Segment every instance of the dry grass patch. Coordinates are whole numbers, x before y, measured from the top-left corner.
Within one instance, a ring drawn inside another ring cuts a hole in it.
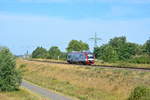
[[[129,96],[131,89],[132,89],[136,86],[143,84],[144,85],[150,85],[150,72],[137,71],[133,71],[116,69],[111,69],[93,68],[76,66],[72,65],[56,64],[51,64],[47,63],[37,62],[26,61],[19,59],[17,62],[18,66],[22,64],[26,65],[24,75],[24,79],[49,89],[52,89],[56,91],[61,92],[65,94],[79,98],[81,100],[124,100]]]
[[[23,88],[19,90],[14,92],[0,92],[0,100],[49,100],[45,98],[37,95]]]
[[[100,61],[96,61],[95,64],[96,65],[105,66],[109,66],[120,67],[124,67],[137,68],[150,68],[150,64],[138,64],[126,62],[122,62],[110,63]]]
[[[95,60],[95,64],[93,65],[106,66],[119,67],[124,67],[137,68],[150,68],[150,64],[138,64],[126,62],[120,62],[112,63],[104,62],[100,60]],[[44,61],[57,62],[67,63],[67,62],[63,60],[59,60],[47,59],[32,59],[30,60]]]

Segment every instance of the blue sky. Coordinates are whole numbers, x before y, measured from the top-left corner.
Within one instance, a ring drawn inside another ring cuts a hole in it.
[[[103,44],[108,42],[110,38],[117,36],[126,36],[128,39],[128,41],[137,43],[142,44],[150,37],[150,0],[91,0],[0,0],[0,45],[9,47],[13,53],[18,55],[20,54],[24,54],[27,50],[31,53],[37,46],[42,46],[48,49],[52,46],[59,46],[63,52],[67,46],[69,41],[73,39],[80,40],[86,42],[90,45],[91,49],[94,43],[88,39],[93,36],[96,31],[98,35],[103,40],[99,42],[99,45]]]

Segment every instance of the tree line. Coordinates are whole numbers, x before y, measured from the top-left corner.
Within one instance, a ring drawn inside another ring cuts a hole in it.
[[[97,47],[94,49],[94,53],[97,59],[104,60],[102,61],[108,62],[125,61],[127,61],[133,63],[150,63],[150,39],[148,40],[142,45],[130,42],[127,41],[126,37],[122,36],[123,37],[116,37],[112,39],[107,43],[102,45],[102,46]]]
[[[59,48],[60,47],[55,46],[51,46],[49,50],[44,49],[46,48],[41,47],[37,47],[32,53],[32,58],[40,58],[53,59],[57,59],[66,60],[67,54],[66,52],[62,52]],[[89,50],[89,45],[88,44],[83,42],[84,41],[79,40],[81,41],[73,40],[71,40],[69,43],[67,49],[66,47],[67,52],[78,51]]]
[[[100,46],[94,48],[94,52],[96,59],[101,60],[105,62],[112,62],[123,61],[127,61],[133,63],[150,63],[150,39],[149,39],[142,45],[136,43],[128,42],[126,37],[124,36],[120,36],[122,37],[115,37],[109,40],[109,42]],[[32,58],[39,58],[56,59],[60,59],[65,60],[68,52],[76,51],[80,51],[89,50],[89,45],[86,43],[80,40],[81,41],[75,40],[71,40],[69,43],[67,48],[66,49],[67,52],[61,52],[61,51],[58,46],[53,46],[48,50],[42,47],[38,47],[34,50],[32,54]]]

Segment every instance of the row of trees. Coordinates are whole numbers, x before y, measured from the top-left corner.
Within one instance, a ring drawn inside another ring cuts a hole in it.
[[[102,60],[106,62],[126,61],[134,63],[150,63],[150,39],[146,41],[143,45],[135,44],[137,43],[128,42],[126,38],[127,37],[121,36],[123,37],[117,37],[110,39],[110,41],[106,44],[104,44],[101,46],[94,48],[94,53],[96,58],[100,60]],[[61,59],[65,60],[66,58],[66,54],[68,53],[62,52],[61,52],[59,48],[57,46],[53,46],[48,50],[44,49],[46,48],[38,47],[33,51],[32,56],[34,58],[40,58],[57,59]],[[69,43],[67,48],[66,49],[67,52],[78,51],[80,51],[89,50],[89,46],[88,44],[81,41],[73,40],[72,39]]]
[[[112,39],[110,39],[110,41],[108,43],[103,45],[99,47],[96,47],[94,50],[95,55],[97,59],[100,59],[107,62],[124,61],[129,61],[137,63],[150,63],[149,57],[150,55],[150,39],[146,41],[147,42],[143,45],[141,45],[134,43],[128,42],[126,38],[127,37],[116,37]]]
[[[57,46],[53,46],[48,50],[46,50],[46,49],[42,47],[38,47],[34,50],[32,54],[32,58],[41,58],[54,59],[60,59],[64,60],[66,57],[66,53],[60,51],[60,50]]]
[[[67,53],[63,52],[60,51],[62,50],[58,49],[60,48],[56,46],[52,46],[49,50],[46,50],[46,49],[42,47],[38,47],[34,50],[32,54],[32,58],[41,58],[56,59],[60,59],[65,60],[66,58]],[[66,47],[67,52],[78,51],[89,50],[89,45],[88,44],[81,41],[73,40],[72,39],[69,43],[67,49]]]

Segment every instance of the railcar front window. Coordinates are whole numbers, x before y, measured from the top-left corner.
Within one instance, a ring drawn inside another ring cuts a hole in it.
[[[71,55],[68,55],[68,59],[72,58],[71,57]]]
[[[88,57],[90,59],[94,59],[94,56],[91,54],[89,54]]]

